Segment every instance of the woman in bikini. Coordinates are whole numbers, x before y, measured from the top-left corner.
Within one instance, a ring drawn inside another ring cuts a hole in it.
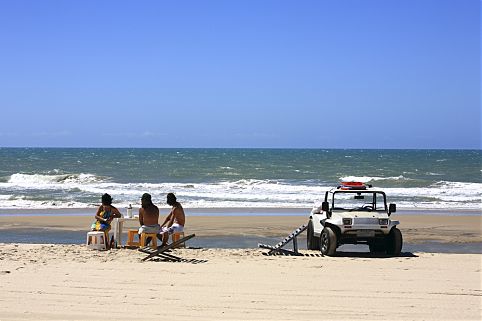
[[[92,223],[91,228],[92,231],[103,231],[105,235],[105,239],[107,243],[108,238],[108,234],[111,228],[111,223],[114,218],[120,218],[121,215],[117,208],[112,205],[112,197],[107,193],[102,195],[102,205],[98,209],[95,215],[96,220]]]

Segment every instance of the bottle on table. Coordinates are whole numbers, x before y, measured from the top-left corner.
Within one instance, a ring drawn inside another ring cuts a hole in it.
[[[129,206],[127,208],[127,218],[130,218],[134,217],[132,215],[132,207],[130,203]]]

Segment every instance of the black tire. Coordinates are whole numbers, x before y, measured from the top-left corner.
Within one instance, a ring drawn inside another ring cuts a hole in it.
[[[403,240],[401,232],[395,227],[393,227],[387,237],[386,244],[387,250],[387,254],[390,255],[395,256],[399,256],[401,252],[403,244]]]
[[[310,220],[308,224],[307,233],[307,249],[312,250],[320,250],[320,238],[315,236],[314,234],[314,230],[312,221]]]
[[[375,241],[368,244],[369,246],[370,253],[376,253],[381,254],[386,253],[386,245],[384,242],[376,241]]]
[[[329,227],[325,227],[322,232],[321,234],[320,241],[320,249],[322,254],[325,255],[331,256],[335,254],[337,246],[337,241],[335,232]]]

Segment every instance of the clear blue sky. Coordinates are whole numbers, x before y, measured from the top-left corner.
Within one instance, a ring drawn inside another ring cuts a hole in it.
[[[481,50],[481,8],[479,0],[400,0],[308,1],[304,0],[222,1],[98,1],[0,0],[0,146],[61,147],[273,147],[328,148],[481,148]]]

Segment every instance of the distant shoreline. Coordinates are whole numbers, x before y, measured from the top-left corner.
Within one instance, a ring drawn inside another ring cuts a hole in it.
[[[308,216],[312,208],[185,208],[186,215],[191,216],[281,216]],[[0,209],[0,216],[89,216],[94,215],[96,208],[64,208],[42,209],[26,209],[22,208],[8,209]],[[423,209],[411,208],[409,209],[399,209],[396,215],[425,215],[448,216],[482,216],[482,209]],[[168,207],[160,207],[161,215],[168,212]],[[138,211],[138,207],[134,207],[132,212],[136,215]],[[123,208],[118,208],[124,215],[127,211]]]

